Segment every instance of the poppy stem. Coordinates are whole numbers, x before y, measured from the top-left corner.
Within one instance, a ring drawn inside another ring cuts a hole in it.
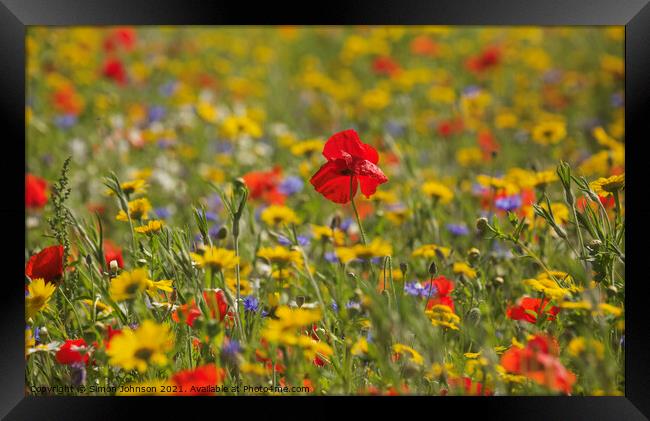
[[[354,211],[361,236],[361,239],[364,246],[367,245],[366,237],[365,234],[356,206],[353,199],[354,176],[351,176],[350,180],[350,200]]]

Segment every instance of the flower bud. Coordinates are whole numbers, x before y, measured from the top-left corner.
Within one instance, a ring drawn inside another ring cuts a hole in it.
[[[498,287],[504,284],[504,279],[500,276],[498,276],[493,279],[493,283],[495,287]]]
[[[111,260],[109,264],[110,269],[111,273],[116,273],[118,270],[118,264],[117,260]]]
[[[432,276],[434,276],[437,272],[437,267],[435,261],[432,261],[430,265],[429,264],[428,273]]]
[[[228,230],[226,226],[222,226],[217,232],[216,237],[219,241],[226,238],[228,234]]]
[[[339,215],[335,215],[332,219],[330,224],[330,228],[333,230],[341,226],[341,218]]]
[[[407,263],[403,262],[402,261],[399,265],[400,270],[404,278],[406,277],[406,274],[408,270],[408,266]]]
[[[486,230],[488,226],[488,222],[487,218],[483,217],[479,218],[478,218],[476,222],[476,226],[477,230],[481,233],[484,233]]]
[[[296,303],[298,307],[299,308],[300,308],[304,305],[305,301],[305,297],[303,296],[297,296],[296,299]]]
[[[479,249],[475,248],[471,248],[468,252],[468,257],[470,261],[470,263],[472,263],[479,259],[481,254]]]

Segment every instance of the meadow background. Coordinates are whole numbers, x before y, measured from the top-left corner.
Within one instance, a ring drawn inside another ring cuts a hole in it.
[[[26,393],[43,393],[30,387],[70,385],[96,389],[72,394],[114,394],[119,385],[143,386],[123,393],[214,394],[216,385],[259,386],[226,394],[319,394],[621,395],[624,391],[624,27],[410,27],[30,27],[27,34],[26,159]],[[330,136],[351,128],[379,153],[378,166],[388,178],[370,198],[357,191],[354,205],[334,203],[316,191],[309,180],[327,160],[321,153]]]

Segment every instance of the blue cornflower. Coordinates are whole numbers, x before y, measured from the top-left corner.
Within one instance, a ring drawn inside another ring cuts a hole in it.
[[[337,303],[335,302],[337,301],[332,300],[331,305],[332,309],[336,312],[340,311],[339,310],[339,307]]]
[[[166,113],[165,107],[157,105],[151,107],[148,114],[150,123],[151,122],[155,122],[159,121],[163,119]]]
[[[171,212],[168,208],[164,207],[159,207],[154,209],[154,212],[159,219],[166,219],[170,217],[171,216]]]
[[[495,200],[495,205],[498,209],[506,211],[512,211],[519,208],[522,203],[522,199],[520,195],[516,194],[509,196],[501,197]]]
[[[325,260],[331,263],[335,263],[339,262],[339,260],[335,252],[326,252],[324,256]]]
[[[255,297],[251,295],[244,297],[243,302],[245,311],[257,312],[259,304],[259,300]]]
[[[301,178],[294,176],[288,176],[282,181],[278,187],[278,190],[283,194],[289,196],[298,193],[303,190],[304,184],[303,180]]]
[[[454,235],[459,236],[469,235],[469,230],[465,223],[460,223],[458,224],[450,223],[446,226],[448,230],[448,231]]]
[[[77,123],[77,118],[75,115],[71,114],[63,114],[65,115],[60,115],[56,117],[55,118],[55,124],[60,128],[65,129],[69,128],[73,126]]]

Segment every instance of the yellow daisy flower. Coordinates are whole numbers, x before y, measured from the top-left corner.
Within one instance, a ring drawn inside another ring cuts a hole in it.
[[[28,286],[28,295],[25,299],[26,316],[29,318],[46,308],[48,303],[57,288],[51,283],[47,283],[41,278],[33,279]]]
[[[148,219],[148,214],[152,209],[152,204],[145,198],[141,198],[128,202],[128,207],[129,215],[132,220],[144,220]],[[116,217],[117,220],[122,221],[128,221],[128,217],[126,213],[121,209]]]
[[[300,266],[302,263],[302,257],[300,252],[296,250],[290,250],[281,246],[276,246],[274,247],[263,247],[259,249],[257,256],[268,261],[271,264],[276,264],[280,266],[284,266],[293,263]]]
[[[135,231],[142,234],[151,234],[157,232],[159,232],[162,228],[164,224],[165,223],[161,220],[151,220],[145,225],[140,226],[134,228]]]
[[[301,223],[297,216],[295,212],[291,209],[287,207],[278,205],[271,205],[263,210],[260,217],[267,225],[274,226],[281,224],[289,224],[293,223],[296,224]]]
[[[616,175],[606,178],[600,178],[590,184],[590,186],[598,195],[606,197],[611,195],[615,192],[619,191],[623,189],[625,184],[625,173],[620,175]]]
[[[144,291],[147,287],[150,280],[146,269],[142,268],[138,268],[130,272],[124,271],[119,275],[111,280],[110,289],[110,294],[113,299],[117,301],[122,301],[134,298],[138,292]]]
[[[196,253],[190,253],[190,256],[197,265],[202,268],[209,268],[215,271],[222,271],[235,268],[239,260],[234,251],[227,249],[210,246],[205,248],[201,251]]]
[[[109,357],[110,364],[129,370],[135,369],[142,373],[146,371],[149,366],[154,365],[161,366],[167,364],[168,359],[166,354],[173,348],[173,337],[168,326],[164,325],[160,325],[151,320],[144,320],[140,326],[135,330],[127,329],[123,329],[121,334],[112,338],[110,345],[106,352]]]

